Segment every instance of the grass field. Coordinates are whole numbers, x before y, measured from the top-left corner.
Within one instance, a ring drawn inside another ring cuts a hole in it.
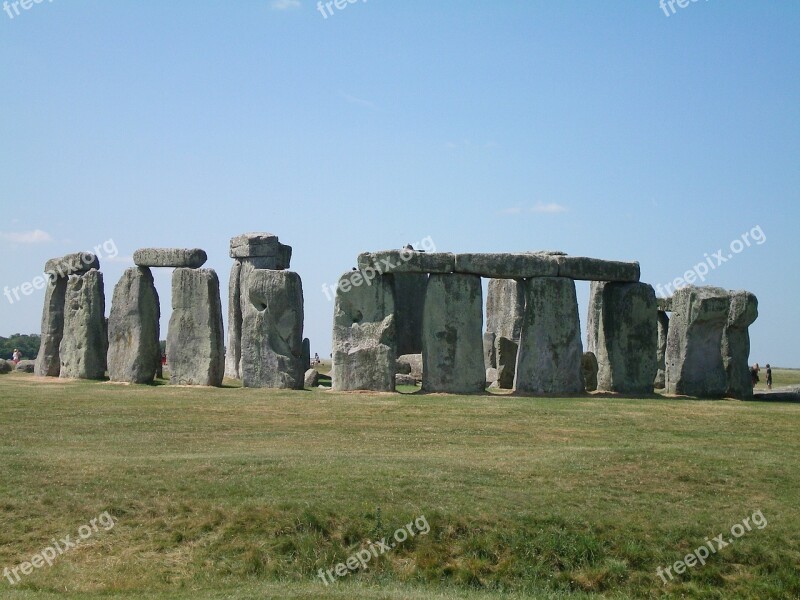
[[[327,391],[281,392],[235,388],[213,389],[45,380],[17,373],[0,376],[0,455],[3,467],[0,495],[0,569],[16,567],[36,554],[107,511],[117,520],[112,529],[100,529],[79,545],[11,585],[4,576],[0,597],[18,600],[49,598],[291,598],[477,599],[492,598],[800,598],[800,404],[787,403],[614,398],[536,399],[496,396],[339,394]],[[431,532],[411,538],[326,588],[317,575],[423,515]],[[759,510],[767,521],[665,584],[655,573],[722,533]]]

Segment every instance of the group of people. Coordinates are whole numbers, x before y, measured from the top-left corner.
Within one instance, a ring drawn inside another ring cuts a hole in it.
[[[751,377],[753,388],[760,380],[759,376],[760,370],[759,364],[757,362],[750,370]],[[772,389],[772,371],[769,363],[765,365],[766,373],[766,383],[768,389]]]

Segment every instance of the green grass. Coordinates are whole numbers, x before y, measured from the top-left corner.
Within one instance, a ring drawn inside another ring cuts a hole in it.
[[[773,380],[773,389],[788,386],[800,386],[800,369],[788,369],[772,368]],[[762,365],[759,375],[760,380],[754,389],[757,391],[767,390],[766,381],[766,369]]]
[[[0,460],[0,568],[14,566],[108,510],[118,522],[13,586],[0,578],[0,597],[24,600],[51,598],[383,598],[387,599],[582,598],[791,598],[800,596],[800,441],[800,405],[789,403],[602,398],[537,399],[509,397],[270,391],[238,388],[214,389],[45,380],[17,373],[0,376]],[[315,577],[374,540],[386,536],[422,514],[432,529],[372,561],[366,571],[354,573],[327,588]],[[654,573],[758,510],[769,520],[767,528],[754,530],[665,586]]]

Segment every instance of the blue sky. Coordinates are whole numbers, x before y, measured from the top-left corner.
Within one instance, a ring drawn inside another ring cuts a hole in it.
[[[396,247],[430,236],[441,251],[563,250],[571,254],[641,262],[643,282],[666,285],[721,249],[732,257],[708,272],[706,284],[753,291],[760,299],[760,316],[751,329],[753,362],[800,367],[798,208],[800,186],[800,2],[693,1],[666,17],[656,0],[597,2],[371,0],[347,5],[324,17],[311,0],[120,2],[48,0],[0,14],[2,105],[0,120],[0,201],[2,208],[0,286],[17,287],[40,274],[46,259],[113,240],[118,256],[101,261],[109,305],[113,287],[138,247],[203,247],[221,278],[225,306],[229,268],[228,239],[245,231],[270,231],[295,248],[292,266],[304,279],[307,335],[315,352],[328,356],[333,306],[321,289],[351,267],[358,252]],[[44,292],[36,291],[12,303],[0,296],[0,334],[38,332]],[[170,273],[157,273],[165,338],[169,307]],[[754,230],[759,241],[732,253],[731,243]],[[589,285],[580,283],[583,314]]]

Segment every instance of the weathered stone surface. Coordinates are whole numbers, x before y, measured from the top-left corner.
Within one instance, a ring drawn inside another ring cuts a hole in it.
[[[134,264],[141,267],[151,267],[200,268],[207,260],[207,255],[204,250],[197,248],[190,249],[178,248],[143,248],[135,251],[133,256]]]
[[[665,298],[657,297],[657,306],[659,311],[668,312],[672,312],[672,297]]]
[[[640,267],[638,262],[622,262],[583,257],[560,256],[557,258],[558,264],[558,276],[579,280],[614,282],[638,282],[640,277]]]
[[[31,360],[20,360],[16,365],[14,370],[18,372],[33,373],[35,372],[35,361]]]
[[[395,385],[417,386],[417,380],[412,376],[399,373],[395,375]]]
[[[242,382],[244,387],[283,389],[302,389],[304,385],[303,338],[304,309],[302,284],[299,274],[290,271],[253,269],[242,286],[242,295],[249,299],[243,311],[242,340]]]
[[[403,249],[405,250],[391,250],[363,253],[358,256],[358,269],[369,274],[373,270],[384,275],[398,273],[453,273],[455,266],[455,255],[451,253],[429,253]]]
[[[15,368],[13,362],[2,359],[0,359],[0,374],[6,374],[10,372]]]
[[[108,371],[110,380],[142,384],[152,382],[160,365],[161,353],[159,340],[160,326],[160,312],[159,299],[150,269],[146,267],[134,267],[126,270],[115,287],[108,322]]]
[[[667,340],[669,328],[669,317],[664,310],[659,309],[657,318],[658,334],[658,341],[657,358],[658,370],[654,382],[654,388],[659,389],[663,389],[665,385],[666,358]]]
[[[172,279],[172,311],[167,338],[167,358],[170,371],[170,384],[183,385],[220,386],[224,375],[224,339],[219,282],[216,272],[212,269],[175,268]]]
[[[524,282],[511,279],[491,279],[488,283],[486,309],[487,320],[486,331],[515,341],[519,340],[521,331],[525,305],[525,299]]]
[[[599,370],[597,358],[593,352],[584,352],[582,357],[581,366],[585,390],[588,392],[596,391],[598,386],[598,370]]]
[[[225,359],[225,376],[234,379],[241,379],[240,365],[241,359],[241,346],[242,324],[241,282],[240,275],[242,268],[242,262],[235,259],[229,277],[228,300],[228,332]]]
[[[574,280],[567,278],[542,277],[529,279],[525,283],[526,306],[518,353],[514,387],[517,394],[569,394],[584,392],[581,364],[583,354],[577,300]]]
[[[496,369],[496,355],[495,342],[496,336],[494,332],[488,331],[483,334],[483,345],[484,365],[486,369]]]
[[[497,383],[498,374],[496,368],[486,368],[486,382],[489,387],[497,387],[496,383]]]
[[[498,387],[502,389],[512,389],[514,384],[514,378],[518,348],[518,343],[504,336],[497,336],[496,341],[497,379],[496,379]]]
[[[429,279],[423,319],[423,390],[427,392],[482,393],[486,388],[482,332],[482,291],[480,277],[476,275],[460,274],[432,274]]]
[[[393,289],[388,277],[373,274],[370,285],[351,286],[344,292],[342,282],[350,280],[353,272],[347,272],[340,278],[335,302],[333,336],[332,389],[342,391],[356,390],[395,391],[396,347],[395,308]]]
[[[306,370],[311,369],[310,343],[310,340],[307,338],[302,339],[302,360],[303,368]]]
[[[422,350],[422,322],[428,275],[423,273],[395,273],[390,280],[394,288],[396,326],[397,332],[397,353],[402,354],[420,354]]]
[[[60,367],[59,376],[63,378],[92,379],[104,379],[106,370],[106,360],[108,344],[105,316],[105,302],[103,276],[99,271],[93,269],[82,275],[70,277],[66,286],[63,336],[59,347]]]
[[[557,276],[559,269],[557,258],[549,254],[529,253],[467,253],[455,255],[455,271],[459,273],[467,273],[489,278],[498,278],[519,279],[546,276]]]
[[[280,243],[277,236],[270,233],[247,233],[235,237],[230,240],[230,258],[257,258],[262,260],[255,261],[256,268],[278,270],[289,269],[293,249],[290,246]]]
[[[49,275],[51,280],[57,277],[64,278],[76,274],[84,274],[93,269],[100,270],[100,265],[97,256],[89,252],[79,252],[48,260],[45,265],[45,273]]]
[[[41,335],[40,348],[36,360],[35,373],[40,376],[58,377],[60,372],[60,363],[59,348],[63,337],[64,323],[64,310],[68,277],[56,277],[49,280],[46,289],[41,324]]]
[[[397,358],[398,372],[404,374],[408,374],[415,378],[418,381],[422,381],[423,375],[423,366],[422,353],[417,354],[410,354],[402,355]]]
[[[723,397],[728,389],[727,375],[721,352],[723,331],[727,323],[730,304],[729,292],[721,288],[688,286],[679,290],[673,295],[673,309],[667,338],[665,388],[667,393],[703,397]]]
[[[740,399],[752,399],[753,393],[749,364],[750,345],[749,326],[758,318],[758,300],[754,294],[743,291],[729,293],[730,303],[729,313],[722,337],[721,354],[728,381],[727,396]]]
[[[411,371],[411,365],[406,362],[401,361],[399,358],[395,362],[396,366],[395,370],[396,374],[410,375]]]
[[[309,388],[317,387],[319,383],[320,375],[316,369],[311,368],[306,371],[304,377],[304,387]]]
[[[597,390],[633,394],[648,394],[652,393],[658,366],[657,356],[658,346],[657,306],[654,288],[647,284],[641,283],[591,282],[588,322],[588,350],[596,356],[599,368]]]

